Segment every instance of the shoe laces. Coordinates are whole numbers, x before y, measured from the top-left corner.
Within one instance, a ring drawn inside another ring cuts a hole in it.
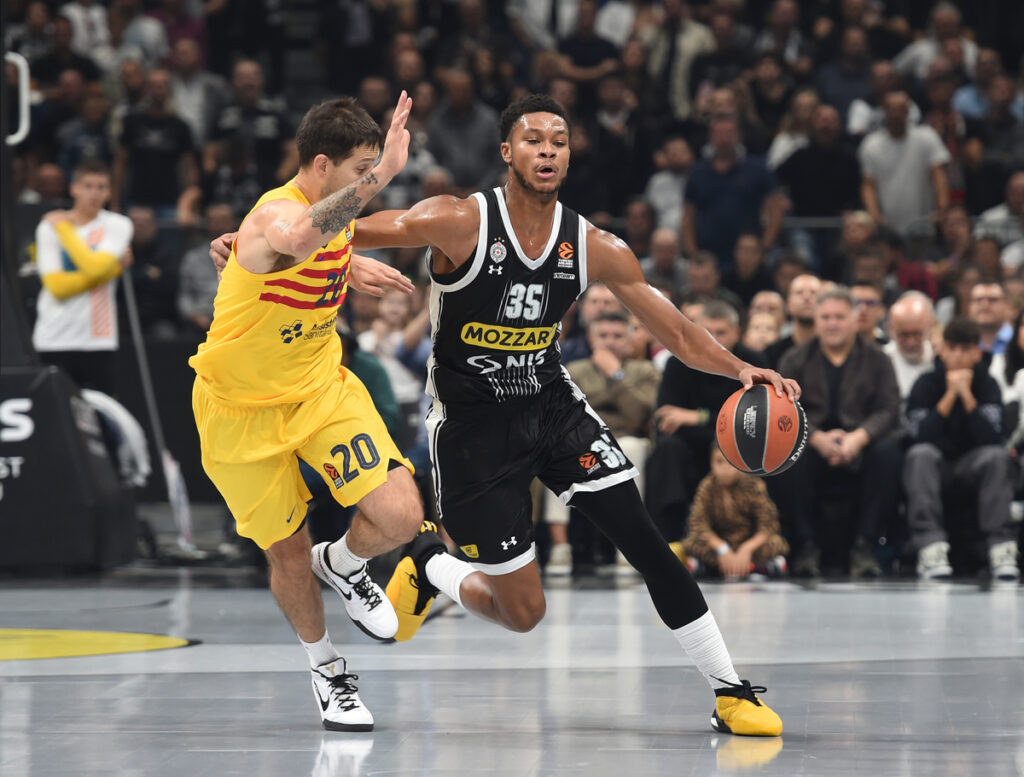
[[[716,689],[716,695],[726,695],[746,700],[751,702],[758,706],[763,706],[755,694],[767,692],[767,688],[763,686],[752,686],[749,680],[741,680],[740,683],[734,683],[712,676],[712,679],[725,684],[729,687],[722,689]]]
[[[352,584],[352,590],[360,599],[366,603],[368,609],[373,609],[381,603],[380,589],[372,583],[368,575],[364,572],[358,581]]]
[[[358,701],[352,698],[359,691],[354,682],[359,676],[355,674],[341,673],[328,678],[327,681],[330,687],[329,695],[338,703],[343,711],[350,711],[359,707],[360,705]]]

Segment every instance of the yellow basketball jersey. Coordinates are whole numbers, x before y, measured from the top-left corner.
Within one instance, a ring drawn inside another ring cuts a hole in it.
[[[341,359],[341,343],[335,329],[337,311],[347,293],[354,225],[354,220],[335,238],[301,262],[286,270],[258,275],[245,270],[235,258],[235,245],[221,279],[214,303],[214,318],[206,339],[189,361],[208,392],[218,399],[241,405],[264,405],[301,402],[317,394],[332,377],[337,375]],[[271,201],[285,199],[310,204],[294,181],[263,194],[252,211]]]

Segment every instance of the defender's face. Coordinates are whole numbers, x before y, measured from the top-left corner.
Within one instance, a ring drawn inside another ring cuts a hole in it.
[[[318,156],[313,163],[321,166],[324,183],[322,189],[322,196],[326,197],[350,185],[358,180],[371,170],[378,156],[379,149],[375,146],[364,145],[356,147],[348,157],[338,163],[331,162],[326,156]]]
[[[569,166],[569,129],[566,121],[556,114],[540,112],[523,115],[513,128],[508,141],[501,144],[502,159],[509,165],[520,185],[529,190],[546,194],[555,194],[564,181]]]

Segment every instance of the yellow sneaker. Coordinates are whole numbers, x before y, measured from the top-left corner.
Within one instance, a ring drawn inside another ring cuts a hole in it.
[[[397,641],[407,641],[413,637],[427,617],[432,603],[438,592],[437,588],[430,583],[425,572],[425,564],[433,556],[447,551],[438,534],[436,525],[430,521],[424,521],[419,534],[407,547],[385,589],[385,595],[392,604],[398,617],[399,626],[394,638]]]
[[[711,726],[715,731],[740,735],[773,737],[782,734],[783,726],[780,717],[757,697],[755,693],[764,693],[767,689],[762,686],[752,686],[747,679],[738,684],[730,683],[729,687],[715,690],[716,697],[716,706],[711,719]]]

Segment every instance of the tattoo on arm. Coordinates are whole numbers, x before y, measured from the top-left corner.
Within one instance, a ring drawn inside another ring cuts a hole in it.
[[[310,218],[314,227],[319,227],[322,234],[338,233],[361,211],[364,204],[364,199],[356,194],[358,187],[365,185],[373,185],[379,182],[372,170],[353,184],[328,197],[310,208]]]

